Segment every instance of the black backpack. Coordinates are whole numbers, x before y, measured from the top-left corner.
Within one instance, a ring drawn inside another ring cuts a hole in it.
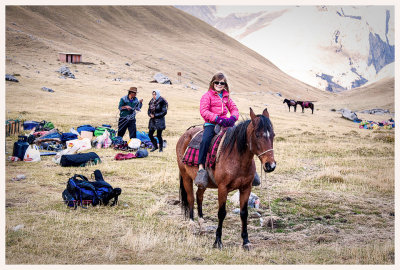
[[[83,205],[91,204],[94,206],[99,205],[108,205],[111,199],[115,199],[111,205],[112,206],[118,203],[118,197],[122,191],[120,188],[112,188],[112,186],[104,180],[100,170],[94,170],[95,181],[89,181],[85,176],[76,174],[67,181],[67,188],[63,191],[62,196],[65,203],[70,207],[74,207],[75,210],[79,204],[83,208],[88,208]]]

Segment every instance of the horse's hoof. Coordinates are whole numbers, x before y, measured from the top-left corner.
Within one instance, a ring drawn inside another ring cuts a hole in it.
[[[203,228],[204,230],[203,226],[204,222],[205,222],[203,218],[199,218],[198,220],[199,226],[199,231],[202,232],[203,232]]]
[[[192,220],[190,220],[189,223],[189,228],[192,233],[195,233],[196,231],[196,225],[194,221]]]
[[[213,248],[217,248],[221,250],[223,247],[223,245],[221,241],[216,241],[213,246]]]
[[[248,244],[244,244],[243,247],[244,250],[249,251],[253,248],[252,247],[251,243],[246,243]]]

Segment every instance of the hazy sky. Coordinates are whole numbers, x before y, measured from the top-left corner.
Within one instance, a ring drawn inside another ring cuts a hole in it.
[[[246,5],[234,6],[224,6],[218,5],[217,8],[217,15],[223,17],[224,17],[232,13],[252,13],[262,11],[266,11],[273,12],[273,11],[285,9],[285,7],[283,6],[250,6]]]

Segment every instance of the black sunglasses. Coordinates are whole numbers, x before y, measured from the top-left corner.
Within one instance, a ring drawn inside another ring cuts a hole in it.
[[[223,85],[223,86],[227,84],[224,82],[222,82],[214,81],[215,86],[216,85],[220,84],[218,85]]]

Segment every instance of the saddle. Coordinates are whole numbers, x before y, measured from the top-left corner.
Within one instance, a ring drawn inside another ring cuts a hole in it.
[[[297,103],[293,100],[291,100],[289,101],[291,106],[295,106],[296,104]]]
[[[182,161],[185,164],[189,166],[199,166],[198,159],[200,146],[202,139],[204,128],[194,135],[192,139],[189,143],[185,151]],[[218,150],[227,129],[228,128],[221,128],[219,132],[214,136],[210,144],[209,148],[207,152],[206,165],[207,167],[214,168],[219,155]]]

